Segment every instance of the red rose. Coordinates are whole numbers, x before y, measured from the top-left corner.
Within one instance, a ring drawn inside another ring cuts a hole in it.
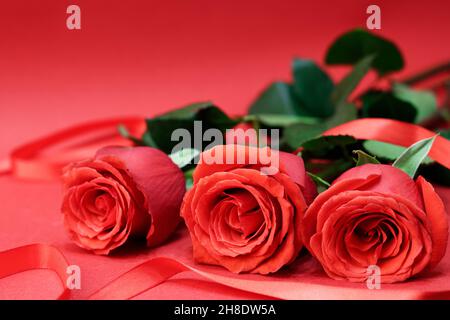
[[[381,269],[381,283],[391,283],[405,280],[408,278],[436,265],[442,259],[446,249],[448,233],[447,217],[443,203],[430,184],[420,176],[415,183],[405,172],[388,165],[367,164],[350,169],[335,180],[330,188],[318,196],[307,210],[302,224],[304,244],[314,256],[318,259],[329,276],[335,279],[347,279],[354,282],[361,282],[367,280],[367,268],[373,264]]]
[[[125,148],[119,147],[108,147],[99,150],[95,158],[71,164],[65,168],[63,177],[64,189],[64,197],[62,207],[65,226],[74,242],[79,246],[92,251],[97,254],[107,254],[124,243],[131,236],[146,236],[148,246],[154,246],[160,244],[172,233],[179,221],[179,210],[185,190],[185,186],[183,174],[167,155],[158,150],[146,147]]]
[[[184,197],[181,213],[189,229],[193,244],[194,257],[197,262],[224,266],[232,272],[246,272],[266,274],[276,271],[296,258],[303,245],[300,233],[300,222],[307,205],[314,197],[316,192],[314,184],[306,174],[302,159],[294,155],[265,148],[229,144],[215,147],[202,153],[200,162],[194,172],[194,186]],[[259,156],[256,162],[251,162],[252,154],[266,152],[271,155],[279,157],[279,171],[272,175],[261,174],[262,162]],[[217,155],[224,163],[212,163],[208,159]],[[228,159],[245,159],[234,164],[226,161]]]

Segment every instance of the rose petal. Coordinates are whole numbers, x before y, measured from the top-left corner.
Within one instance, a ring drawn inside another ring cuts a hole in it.
[[[151,218],[151,225],[147,235],[147,246],[157,246],[164,241],[172,234],[179,222],[179,210],[183,196],[185,192],[185,185],[183,173],[171,160],[166,154],[159,150],[147,147],[107,147],[97,151],[96,158],[100,158],[110,156],[115,156],[123,161],[129,174],[144,197],[145,205]]]
[[[372,184],[366,184],[358,190],[368,190],[388,194],[393,193],[403,197],[411,201],[421,208],[423,208],[423,203],[416,186],[413,180],[403,171],[390,165],[378,164],[366,164],[364,165],[355,167],[345,172],[333,182],[333,184],[346,179],[355,179],[359,178],[364,179],[372,175],[379,175],[381,178]]]
[[[422,195],[426,213],[431,225],[431,233],[433,248],[431,259],[429,267],[432,268],[442,259],[445,254],[448,240],[448,220],[446,210],[442,201],[435,191],[432,185],[427,181],[423,177],[419,176],[416,182],[419,189]]]

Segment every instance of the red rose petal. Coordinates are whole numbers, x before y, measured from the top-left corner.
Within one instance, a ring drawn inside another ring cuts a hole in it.
[[[328,200],[332,196],[340,193],[345,191],[357,189],[371,183],[376,180],[380,178],[380,174],[373,173],[365,178],[347,179],[343,179],[340,181],[335,181],[331,187],[317,196],[317,197],[314,201],[306,211],[301,225],[302,233],[303,240],[307,248],[310,249],[310,245],[309,243],[311,238],[316,232],[320,232],[320,230],[317,230],[317,215],[321,208]]]
[[[159,245],[169,237],[175,229],[180,219],[179,214],[179,210],[183,196],[185,192],[185,185],[183,173],[171,160],[166,154],[159,150],[147,147],[107,147],[98,151],[96,157],[110,156],[111,155],[117,157],[122,160],[125,165],[128,172],[138,188],[145,197],[148,212],[151,217],[151,226],[147,236],[147,245],[152,246]]]
[[[448,240],[448,220],[446,211],[443,202],[430,183],[420,176],[417,179],[417,185],[422,195],[426,213],[431,225],[431,233],[433,248],[431,259],[429,267],[432,268],[442,259],[445,254]]]
[[[381,176],[379,180],[372,184],[368,184],[364,185],[364,190],[367,190],[379,192],[387,194],[394,193],[411,201],[423,209],[423,203],[416,186],[413,180],[403,171],[390,165],[378,164],[367,164],[355,167],[345,172],[332,183],[335,183],[347,179],[365,178],[374,174]]]

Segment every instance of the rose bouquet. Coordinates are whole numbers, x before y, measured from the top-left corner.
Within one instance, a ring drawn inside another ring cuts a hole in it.
[[[391,74],[402,69],[404,62],[399,49],[390,41],[362,30],[353,30],[339,37],[329,48],[325,61],[329,65],[352,65],[350,72],[336,83],[313,60],[295,59],[292,65],[293,81],[271,83],[253,102],[245,116],[231,117],[210,102],[197,103],[148,119],[145,132],[138,136],[130,133],[126,126],[119,126],[120,133],[135,145],[130,147],[110,147],[99,150],[93,158],[70,164],[65,168],[63,177],[65,192],[62,209],[67,230],[76,245],[98,254],[109,254],[132,238],[146,238],[148,246],[153,247],[166,242],[179,223],[186,226],[192,240],[193,256],[197,263],[221,266],[235,273],[272,274],[293,262],[301,255],[312,255],[331,278],[361,282],[367,280],[369,267],[377,266],[383,283],[399,282],[426,272],[438,264],[446,250],[448,233],[446,208],[431,183],[450,184],[449,164],[443,160],[449,153],[448,111],[441,90],[443,84],[434,85],[436,92],[411,87],[424,79],[424,75],[394,82]],[[369,87],[362,81],[366,76],[375,78]]]

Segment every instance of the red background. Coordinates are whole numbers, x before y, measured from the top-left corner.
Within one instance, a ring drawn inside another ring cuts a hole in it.
[[[369,4],[377,4],[381,7],[382,29],[376,32],[395,41],[403,51],[406,59],[406,73],[412,73],[430,65],[450,58],[449,42],[450,26],[449,17],[450,3],[446,1],[358,1],[342,0],[338,1],[208,0],[123,1],[51,0],[11,1],[1,0],[0,12],[0,156],[6,154],[10,148],[35,136],[85,120],[124,114],[151,115],[198,100],[212,100],[228,112],[241,113],[261,89],[275,79],[289,79],[290,62],[294,56],[309,57],[321,62],[327,47],[336,36],[354,27],[365,27],[366,9]],[[77,4],[81,7],[82,30],[67,30],[66,25],[66,9],[69,4]]]
[[[231,114],[242,113],[261,89],[273,80],[288,79],[291,60],[295,56],[312,58],[321,63],[328,44],[338,35],[354,27],[365,27],[367,5],[374,4],[381,6],[382,29],[375,32],[395,41],[403,51],[406,61],[405,75],[450,58],[449,21],[450,1],[342,1],[195,0],[141,1],[82,0],[64,1],[60,0],[2,1],[0,7],[0,158],[6,157],[11,148],[40,135],[86,120],[121,115],[151,115],[198,100],[212,100]],[[0,184],[0,251],[32,242],[58,243],[66,250],[69,258],[87,266],[89,282],[83,284],[91,291],[135,264],[137,260],[121,265],[116,261],[110,271],[101,270],[101,277],[93,276],[99,273],[97,262],[104,261],[73,248],[64,235],[59,214],[59,185],[52,183],[24,182],[8,176],[1,176]],[[0,296],[24,295],[23,289],[44,271],[6,278],[0,281]],[[205,297],[216,298],[249,296],[241,292],[201,289],[201,283],[197,281],[199,287],[193,297],[191,286],[180,294],[184,298]],[[81,7],[81,30],[67,30],[66,25],[66,7],[74,3]],[[151,297],[168,297],[166,290],[154,289]],[[43,295],[48,296],[52,286],[46,285]],[[179,287],[183,285],[170,283],[163,286]],[[40,295],[35,292],[24,292],[31,296]],[[333,70],[334,77],[340,73]]]

